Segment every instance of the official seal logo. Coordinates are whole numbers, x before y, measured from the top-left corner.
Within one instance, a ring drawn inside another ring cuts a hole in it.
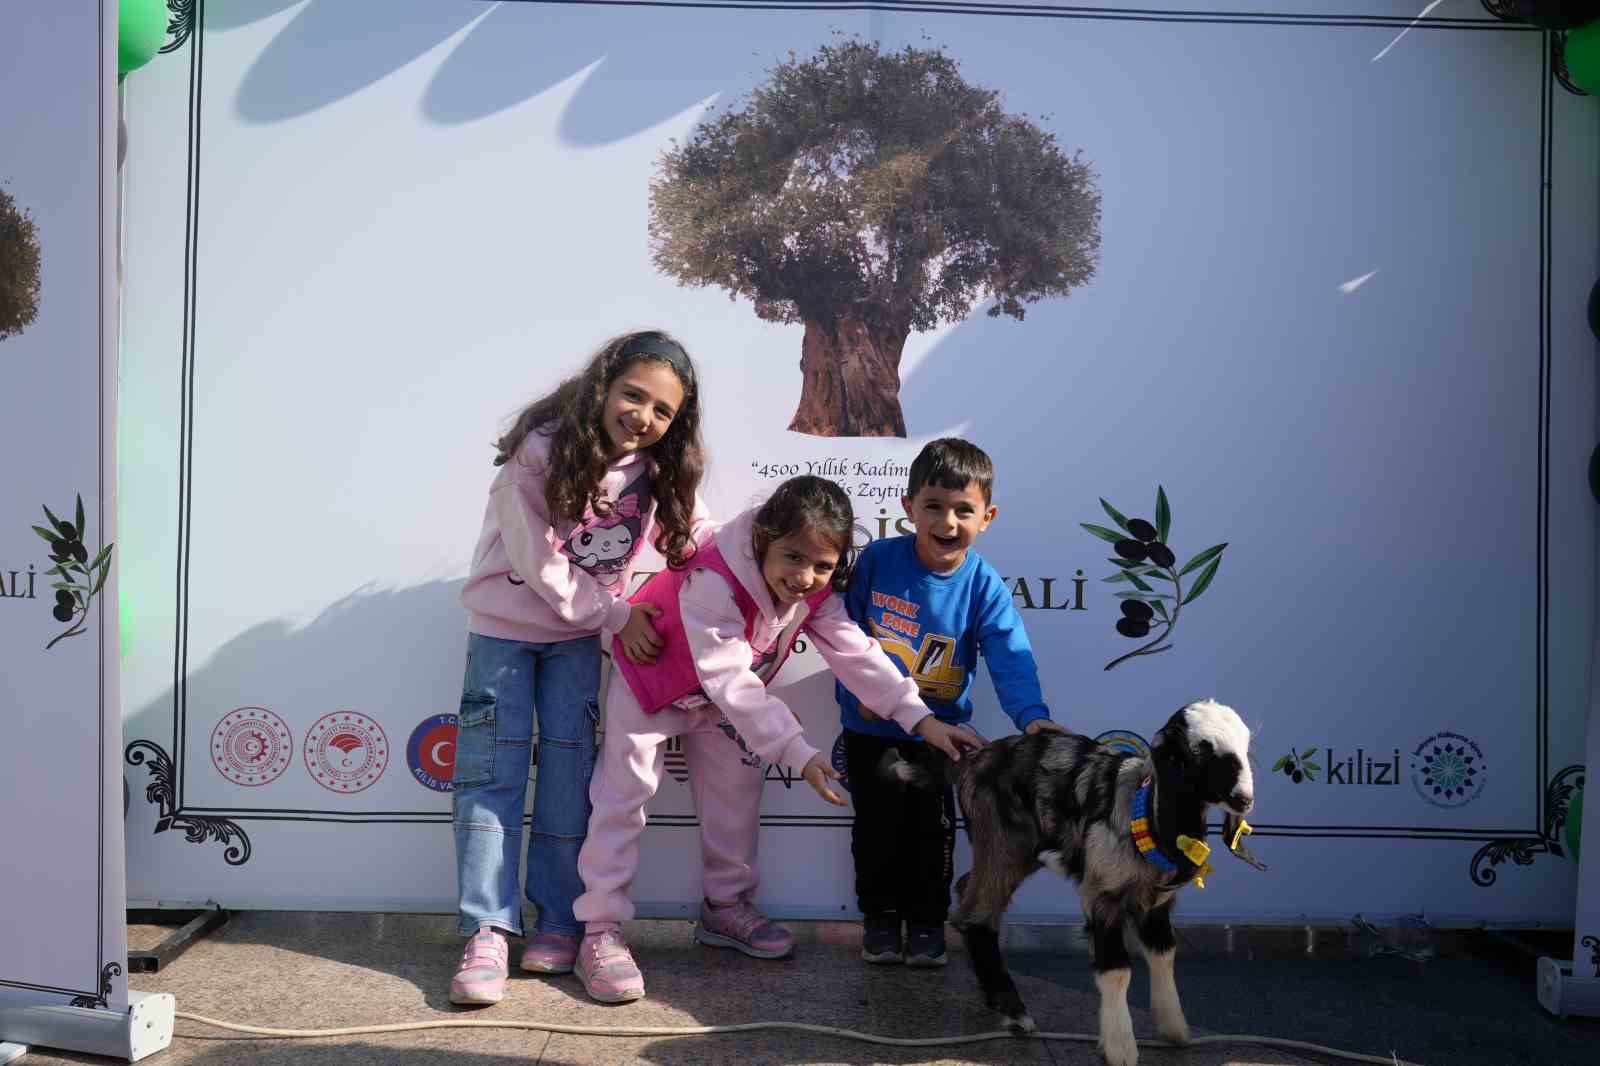
[[[289,729],[280,717],[265,708],[249,706],[233,709],[218,722],[211,736],[211,758],[214,766],[225,778],[241,786],[254,787],[267,784],[281,776],[292,761],[292,739]]]
[[[1151,754],[1150,746],[1144,738],[1135,732],[1124,730],[1110,730],[1095,736],[1096,741],[1117,751],[1129,753],[1142,758],[1149,758]]]
[[[1486,780],[1486,763],[1478,745],[1469,738],[1450,731],[1442,731],[1425,739],[1415,748],[1410,757],[1411,782],[1418,795],[1434,806],[1451,809],[1466,805],[1481,796]]]
[[[376,782],[386,768],[388,761],[388,743],[382,727],[366,716],[350,710],[329,713],[317,721],[308,732],[304,744],[304,760],[308,770],[317,783],[330,791],[347,794],[362,791]]]
[[[452,792],[458,719],[456,714],[440,714],[425,719],[414,728],[407,743],[406,758],[413,778],[424,787],[440,792]]]

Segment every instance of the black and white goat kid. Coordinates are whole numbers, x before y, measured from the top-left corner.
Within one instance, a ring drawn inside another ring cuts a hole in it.
[[[1001,739],[948,766],[972,846],[973,868],[957,882],[959,901],[951,920],[963,936],[987,1004],[1002,1013],[1013,1030],[1030,1033],[1035,1028],[1000,954],[998,933],[1002,916],[1019,884],[1043,865],[1077,881],[1093,945],[1095,978],[1100,994],[1099,1045],[1110,1066],[1133,1066],[1138,1054],[1126,997],[1132,971],[1125,930],[1135,935],[1150,963],[1153,1011],[1161,1036],[1176,1044],[1186,1043],[1189,1036],[1174,980],[1175,940],[1169,915],[1177,892],[1204,870],[1179,847],[1179,835],[1204,842],[1210,806],[1224,807],[1224,841],[1239,841],[1238,829],[1254,800],[1248,752],[1250,732],[1233,709],[1209,699],[1180,708],[1154,737],[1148,759],[1075,734],[1046,731]],[[918,772],[905,762],[890,762],[884,770],[903,780],[915,780]],[[1145,810],[1148,839],[1136,843],[1133,822]],[[1240,842],[1237,855],[1263,870]]]

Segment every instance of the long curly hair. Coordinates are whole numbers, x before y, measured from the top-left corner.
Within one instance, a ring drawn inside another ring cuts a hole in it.
[[[626,333],[604,342],[579,373],[561,382],[554,390],[523,408],[507,432],[496,441],[496,467],[512,460],[531,431],[550,437],[550,462],[544,490],[550,521],[582,521],[588,511],[604,518],[613,507],[599,492],[610,462],[602,420],[604,404],[613,381],[630,368],[641,363],[665,365],[673,371],[683,388],[684,399],[665,434],[645,452],[657,527],[654,544],[672,569],[682,569],[695,548],[690,533],[696,492],[706,465],[700,430],[700,408],[697,375],[688,353],[679,342],[661,330]]]
[[[830,584],[835,592],[844,592],[857,553],[853,545],[854,517],[850,498],[838,484],[822,477],[802,475],[784,481],[757,510],[752,522],[752,549],[759,564],[764,564],[766,552],[775,541],[808,528],[834,540],[839,552],[839,561],[830,577]]]

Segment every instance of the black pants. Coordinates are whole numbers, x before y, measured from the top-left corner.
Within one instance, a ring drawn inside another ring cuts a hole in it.
[[[908,921],[925,925],[945,922],[949,907],[955,837],[955,808],[953,792],[944,782],[941,757],[926,742],[881,738],[844,730],[847,777],[856,814],[851,833],[858,907],[865,914],[896,910]],[[885,776],[879,767],[890,749],[897,749],[905,760],[929,768],[936,784],[926,787],[912,786]]]

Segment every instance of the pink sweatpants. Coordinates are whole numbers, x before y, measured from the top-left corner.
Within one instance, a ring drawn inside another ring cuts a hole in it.
[[[646,823],[646,805],[659,786],[667,740],[681,736],[701,838],[704,894],[708,900],[727,903],[754,892],[759,883],[758,854],[760,804],[765,774],[760,767],[743,764],[747,753],[717,725],[721,715],[713,706],[691,712],[668,708],[646,716],[620,672],[613,665],[608,685],[604,738],[590,786],[592,813],[577,865],[586,890],[574,903],[574,916],[582,922],[627,921],[635,914],[629,891],[638,866],[639,837]]]

